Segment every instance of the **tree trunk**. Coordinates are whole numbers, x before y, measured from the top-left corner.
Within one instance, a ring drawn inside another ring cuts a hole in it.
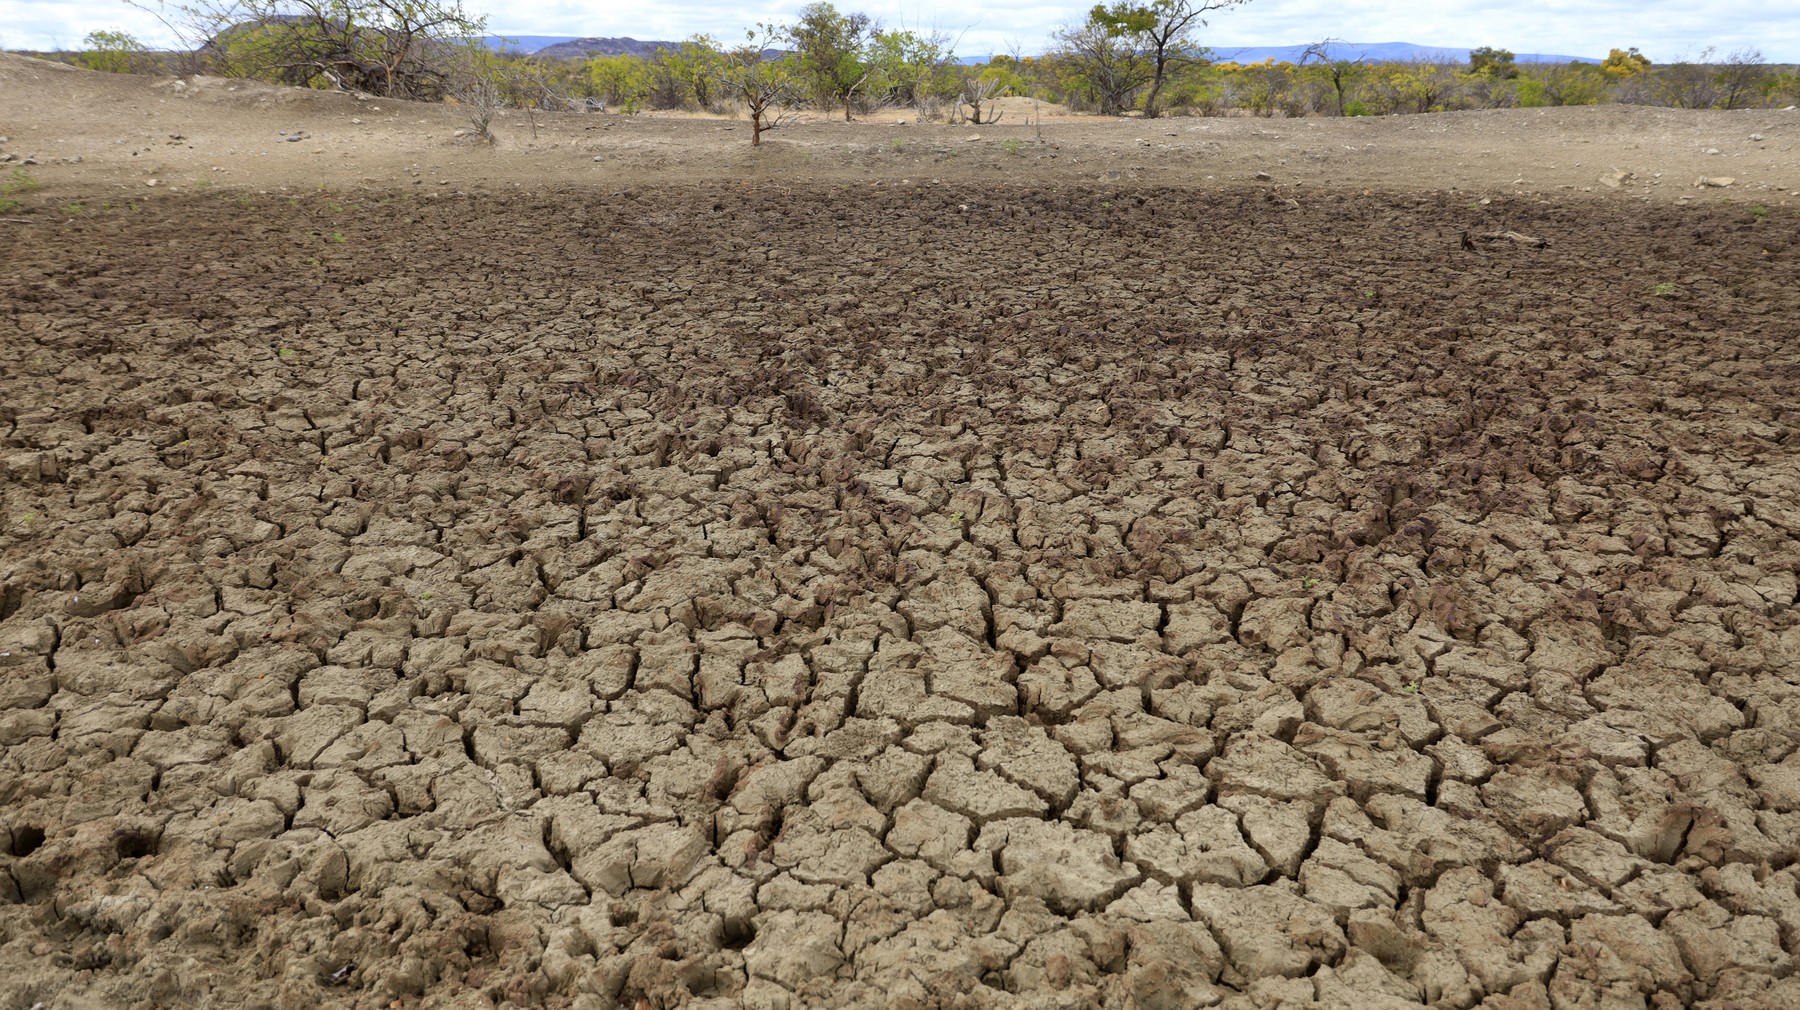
[[[846,122],[853,122],[851,111],[853,93],[847,92],[843,95],[844,103],[844,114]]]
[[[1159,72],[1152,84],[1151,88],[1146,98],[1144,110],[1144,117],[1148,119],[1158,118],[1160,112],[1157,106],[1159,96],[1164,84],[1164,76]]]

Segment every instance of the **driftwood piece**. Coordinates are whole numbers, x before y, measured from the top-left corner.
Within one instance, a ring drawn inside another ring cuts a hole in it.
[[[1519,244],[1534,248],[1547,248],[1550,244],[1547,240],[1537,237],[1526,235],[1515,231],[1507,230],[1497,232],[1485,233],[1475,236],[1481,240],[1487,242],[1498,242],[1505,241]]]

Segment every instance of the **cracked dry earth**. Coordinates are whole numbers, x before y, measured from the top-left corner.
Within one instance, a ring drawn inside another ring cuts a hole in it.
[[[509,194],[169,198],[74,219],[51,241],[16,244],[0,269],[4,531],[0,567],[0,1007],[1143,1008],[1736,1008],[1800,1006],[1800,618],[1796,617],[1800,307],[1793,221],[1708,209],[1313,192],[1302,205],[1255,191],[733,186]],[[1552,242],[1461,250],[1459,233],[1505,227]]]

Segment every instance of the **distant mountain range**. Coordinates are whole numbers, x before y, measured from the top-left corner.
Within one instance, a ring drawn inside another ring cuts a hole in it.
[[[1403,62],[1466,63],[1473,47],[1457,48],[1424,46],[1403,42],[1375,43],[1333,42],[1326,47],[1330,59],[1365,60],[1369,62]],[[1305,45],[1271,47],[1214,47],[1213,59],[1219,62],[1230,61],[1242,64],[1258,62],[1272,58],[1278,62],[1300,62],[1309,46]],[[1515,55],[1515,63],[1600,63],[1596,58],[1552,54],[1520,53]]]
[[[639,40],[627,37],[611,38],[537,35],[490,36],[484,40],[491,49],[535,55],[547,58],[585,58],[622,55],[652,57],[659,48],[678,49],[680,42],[664,40]],[[1327,50],[1331,59],[1366,60],[1370,62],[1467,62],[1470,49],[1423,46],[1405,42],[1371,43],[1333,42]],[[1308,45],[1268,47],[1214,47],[1213,59],[1222,62],[1254,63],[1269,59],[1298,63],[1304,57]],[[1517,63],[1598,63],[1594,58],[1551,54],[1521,53],[1515,57]],[[965,56],[958,61],[966,65],[985,63],[990,58]]]

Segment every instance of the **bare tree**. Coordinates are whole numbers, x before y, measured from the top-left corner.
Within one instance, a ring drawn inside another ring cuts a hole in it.
[[[1338,116],[1346,115],[1346,96],[1349,85],[1363,72],[1364,57],[1360,56],[1354,60],[1332,57],[1331,46],[1343,44],[1341,40],[1328,38],[1306,47],[1299,64],[1304,67],[1310,63],[1334,90]]]
[[[1064,55],[1080,80],[1094,97],[1102,115],[1119,115],[1130,104],[1135,93],[1153,79],[1153,69],[1134,39],[1090,13],[1089,19],[1081,25],[1066,27],[1056,34]]]
[[[1763,54],[1755,48],[1744,48],[1731,52],[1717,68],[1714,77],[1719,92],[1714,107],[1729,110],[1749,107],[1755,100],[1769,74]]]
[[[1160,115],[1159,99],[1171,71],[1182,65],[1202,59],[1207,50],[1194,39],[1194,30],[1206,24],[1203,14],[1241,5],[1249,0],[1152,0],[1147,4],[1135,4],[1122,0],[1109,7],[1096,6],[1090,13],[1090,22],[1099,22],[1120,37],[1127,38],[1150,62],[1150,89],[1145,99],[1144,114],[1147,119]]]
[[[774,49],[775,44],[787,36],[788,30],[776,25],[761,24],[747,32],[745,44],[725,54],[716,73],[721,89],[743,101],[751,117],[753,146],[760,146],[762,133],[778,127],[786,116],[787,107],[797,92],[798,82],[793,65],[785,56]]]
[[[466,13],[459,0],[185,0],[158,4],[165,21],[182,24],[185,36],[205,36],[203,51],[226,74],[300,85],[324,86],[402,99],[439,99],[454,90],[459,52],[481,44],[486,19]]]

